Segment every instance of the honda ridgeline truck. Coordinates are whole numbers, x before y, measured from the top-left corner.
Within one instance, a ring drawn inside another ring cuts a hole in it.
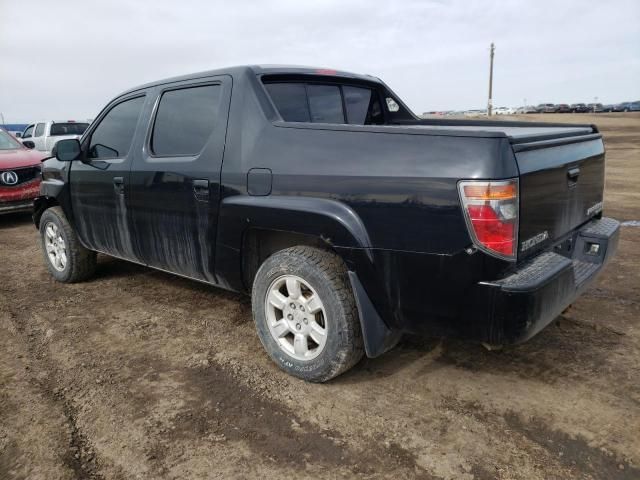
[[[56,281],[76,282],[90,278],[96,267],[97,252],[250,295],[258,335],[268,354],[286,372],[309,381],[325,381],[351,368],[364,355],[376,357],[394,346],[402,333],[451,336],[496,346],[526,341],[557,317],[590,283],[616,251],[620,223],[603,215],[604,145],[596,126],[471,120],[419,120],[385,84],[375,77],[322,69],[250,66],[205,72],[152,83],[127,91],[110,102],[80,138],[58,141],[53,158],[44,163],[41,196],[35,201],[34,220],[41,234],[45,262]]]

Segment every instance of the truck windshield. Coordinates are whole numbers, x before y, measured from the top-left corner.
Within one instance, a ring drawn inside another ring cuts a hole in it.
[[[82,135],[88,126],[88,123],[77,123],[55,123],[51,125],[50,134],[51,136],[72,135]]]
[[[15,138],[5,131],[0,129],[0,150],[11,150],[18,149],[22,147],[21,145]]]
[[[384,124],[384,119],[378,93],[370,88],[347,85],[333,85],[317,83],[282,82],[266,83],[265,86],[283,120],[289,122],[302,122],[367,125],[376,124]]]

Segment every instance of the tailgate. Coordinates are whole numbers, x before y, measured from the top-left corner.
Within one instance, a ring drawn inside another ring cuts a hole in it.
[[[520,173],[519,187],[520,195],[520,216],[518,250],[519,259],[528,257],[547,247],[554,242],[561,239],[587,221],[601,212],[604,186],[604,147],[601,136],[596,133],[577,134],[568,132],[568,136],[541,140],[529,138],[525,141],[512,139],[513,148]]]

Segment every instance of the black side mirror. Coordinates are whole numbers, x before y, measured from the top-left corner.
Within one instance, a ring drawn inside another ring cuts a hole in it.
[[[26,140],[22,142],[25,147],[31,149],[35,148],[35,144],[34,142],[29,140]]]
[[[52,154],[60,161],[64,162],[68,162],[76,160],[80,157],[81,151],[81,147],[80,142],[76,139],[66,139],[58,141],[52,150]]]

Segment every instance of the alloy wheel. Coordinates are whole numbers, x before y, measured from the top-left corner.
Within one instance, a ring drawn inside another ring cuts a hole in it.
[[[281,350],[297,360],[308,361],[314,359],[324,350],[327,339],[328,327],[325,309],[322,301],[317,293],[304,279],[295,275],[282,275],[274,280],[267,290],[265,302],[265,309],[269,331]]]

